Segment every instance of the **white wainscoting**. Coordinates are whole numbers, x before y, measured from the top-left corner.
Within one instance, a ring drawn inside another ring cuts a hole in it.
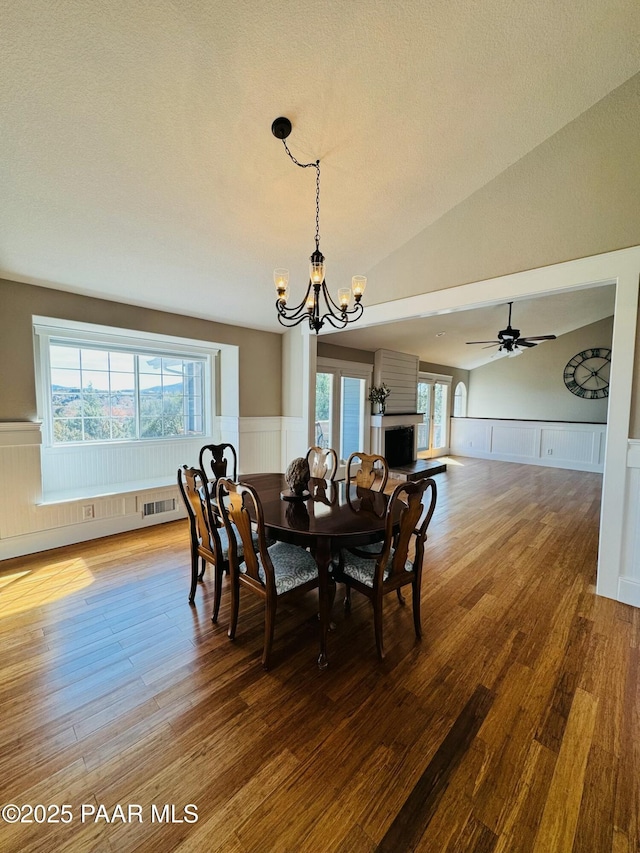
[[[43,501],[50,502],[128,490],[132,484],[154,481],[159,485],[175,482],[177,469],[184,464],[196,465],[201,446],[212,442],[212,436],[200,436],[192,438],[145,442],[126,442],[110,445],[77,445],[42,448],[42,463]]]
[[[309,440],[306,423],[302,417],[290,417],[282,417],[281,466],[271,470],[285,471],[289,463],[295,458],[305,456],[309,446]]]
[[[282,417],[256,417],[254,418],[240,418],[239,425],[239,473],[255,473],[281,471],[281,445]]]
[[[99,481],[101,467],[96,463],[96,483],[81,495],[71,493],[66,479],[67,488],[56,495],[42,495],[43,453],[40,425],[32,423],[0,424],[0,559],[6,559],[174,520],[186,516],[176,482],[176,471],[180,464],[197,464],[199,448],[212,439],[199,438],[187,446],[182,442],[163,442],[159,452],[156,447],[153,473],[164,472],[163,476],[141,478],[137,483],[112,483],[108,486]],[[308,438],[303,434],[302,419],[276,418],[220,418],[214,428],[214,440],[234,443],[238,448],[240,470],[244,472],[283,471],[282,461],[305,452]],[[142,517],[142,505],[147,502],[171,499],[176,498],[176,510],[146,517]],[[133,460],[127,471],[129,477],[140,460]],[[138,446],[138,453],[146,459],[148,451]],[[104,478],[114,480],[112,473]]]
[[[624,504],[625,508],[623,531],[622,555],[618,588],[618,600],[640,608],[640,440],[629,440],[627,452],[627,475]]]
[[[39,424],[18,423],[4,426],[0,434],[0,559],[5,559],[180,518],[185,515],[177,488],[173,483],[127,491],[114,488],[111,493],[98,496],[43,502],[42,497],[41,435]],[[176,497],[177,510],[160,515],[142,518],[142,502],[164,500]]]
[[[607,428],[605,424],[598,424],[469,418],[451,418],[451,455],[467,456],[586,471],[602,472],[604,468],[604,453]]]

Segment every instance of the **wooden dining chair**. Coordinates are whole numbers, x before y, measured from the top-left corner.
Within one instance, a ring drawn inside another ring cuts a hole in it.
[[[283,542],[277,542],[269,546],[266,536],[262,505],[258,493],[250,486],[235,482],[227,478],[219,478],[217,485],[217,497],[230,544],[229,553],[231,580],[232,609],[228,637],[235,639],[239,609],[240,589],[244,588],[263,599],[265,606],[265,628],[262,666],[268,670],[274,633],[276,611],[279,599],[289,593],[305,591],[317,587],[319,582],[316,562],[309,552],[301,547]],[[251,514],[255,520],[255,527],[257,534],[257,548],[252,548],[252,525]],[[244,564],[239,562],[237,549],[240,545],[244,549]]]
[[[204,445],[200,450],[199,457],[199,468],[206,473],[210,481],[214,484],[221,477],[228,477],[235,481],[237,478],[237,453],[234,446],[229,443]],[[212,495],[215,495],[215,488],[212,488]]]
[[[177,482],[189,517],[191,546],[191,586],[189,596],[189,604],[194,603],[198,581],[202,581],[207,563],[214,567],[214,589],[213,622],[217,622],[221,596],[223,574],[229,567],[229,541],[226,529],[218,526],[212,509],[207,480],[203,471],[185,465],[177,472]],[[201,571],[197,572],[199,560],[201,564]]]
[[[386,458],[380,455],[361,452],[354,452],[348,457],[346,468],[346,479],[347,483],[355,479],[356,486],[376,491],[383,491],[387,483],[389,472],[389,468]]]
[[[385,655],[383,639],[383,599],[386,594],[396,591],[399,602],[404,605],[401,587],[411,584],[412,588],[413,618],[416,637],[421,638],[420,596],[423,558],[428,526],[434,513],[437,497],[436,483],[431,477],[412,482],[403,482],[395,488],[389,500],[386,513],[385,536],[383,542],[358,549],[354,548],[340,552],[338,564],[334,567],[334,579],[346,585],[345,609],[350,610],[352,587],[370,599],[373,606],[376,645],[379,657],[383,659]],[[399,524],[394,521],[398,508],[400,504]],[[414,548],[413,557],[409,557],[412,544]]]
[[[337,472],[338,462],[336,451],[331,448],[325,449],[318,446],[313,446],[308,449],[306,456],[309,465],[311,478],[334,480]]]

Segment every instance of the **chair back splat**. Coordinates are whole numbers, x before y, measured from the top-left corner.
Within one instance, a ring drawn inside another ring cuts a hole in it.
[[[389,468],[386,458],[377,454],[369,454],[362,452],[354,452],[348,457],[346,468],[346,479],[348,483],[353,477],[357,486],[375,491],[384,491],[389,475]]]
[[[310,475],[312,478],[334,480],[337,472],[338,462],[336,451],[331,448],[324,449],[318,446],[313,446],[308,449],[306,456],[310,470]]]
[[[243,581],[260,594],[275,594],[274,572],[268,550],[265,531],[262,507],[259,497],[252,487],[221,478],[218,487],[220,491],[224,489],[227,494],[222,510],[222,516],[228,532],[232,524],[241,541],[245,555],[244,577]],[[253,546],[251,517],[247,508],[248,504],[252,506],[257,522],[257,551]],[[237,558],[237,544],[234,535],[230,539],[230,561],[232,566]],[[260,574],[261,563],[264,568],[264,582]]]
[[[199,466],[201,470],[205,472],[211,481],[215,483],[220,477],[228,477],[235,481],[237,478],[237,454],[234,446],[228,443],[204,445],[201,449],[199,455]]]

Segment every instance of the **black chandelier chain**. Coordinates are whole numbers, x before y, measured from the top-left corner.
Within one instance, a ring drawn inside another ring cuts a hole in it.
[[[351,290],[343,288],[338,291],[338,303],[330,296],[325,279],[325,259],[320,249],[320,160],[304,163],[300,162],[291,152],[286,142],[291,130],[291,122],[285,117],[281,116],[273,121],[271,130],[274,136],[282,141],[285,151],[292,162],[300,168],[314,168],[316,172],[316,187],[315,250],[310,258],[310,278],[306,292],[301,302],[294,306],[287,306],[289,271],[280,269],[274,270],[274,280],[277,295],[276,308],[280,325],[291,327],[307,320],[312,331],[317,334],[325,322],[337,329],[342,329],[359,318],[363,312],[362,297],[366,284],[366,276],[353,276]],[[353,293],[354,303],[353,307],[349,308],[351,292]]]
[[[316,230],[315,237],[316,251],[319,251],[320,234],[319,231],[319,215],[320,193],[320,160],[308,163],[302,163],[297,160],[288,147],[285,139],[281,139],[286,152],[294,164],[302,168],[310,168],[312,167],[316,169]]]

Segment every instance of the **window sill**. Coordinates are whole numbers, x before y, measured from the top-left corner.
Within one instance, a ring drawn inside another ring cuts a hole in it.
[[[137,493],[172,487],[178,487],[175,478],[162,477],[158,478],[125,483],[119,483],[106,485],[102,484],[90,487],[86,486],[79,488],[46,493],[37,505],[43,506],[88,499],[116,497],[122,495],[133,493]]]

